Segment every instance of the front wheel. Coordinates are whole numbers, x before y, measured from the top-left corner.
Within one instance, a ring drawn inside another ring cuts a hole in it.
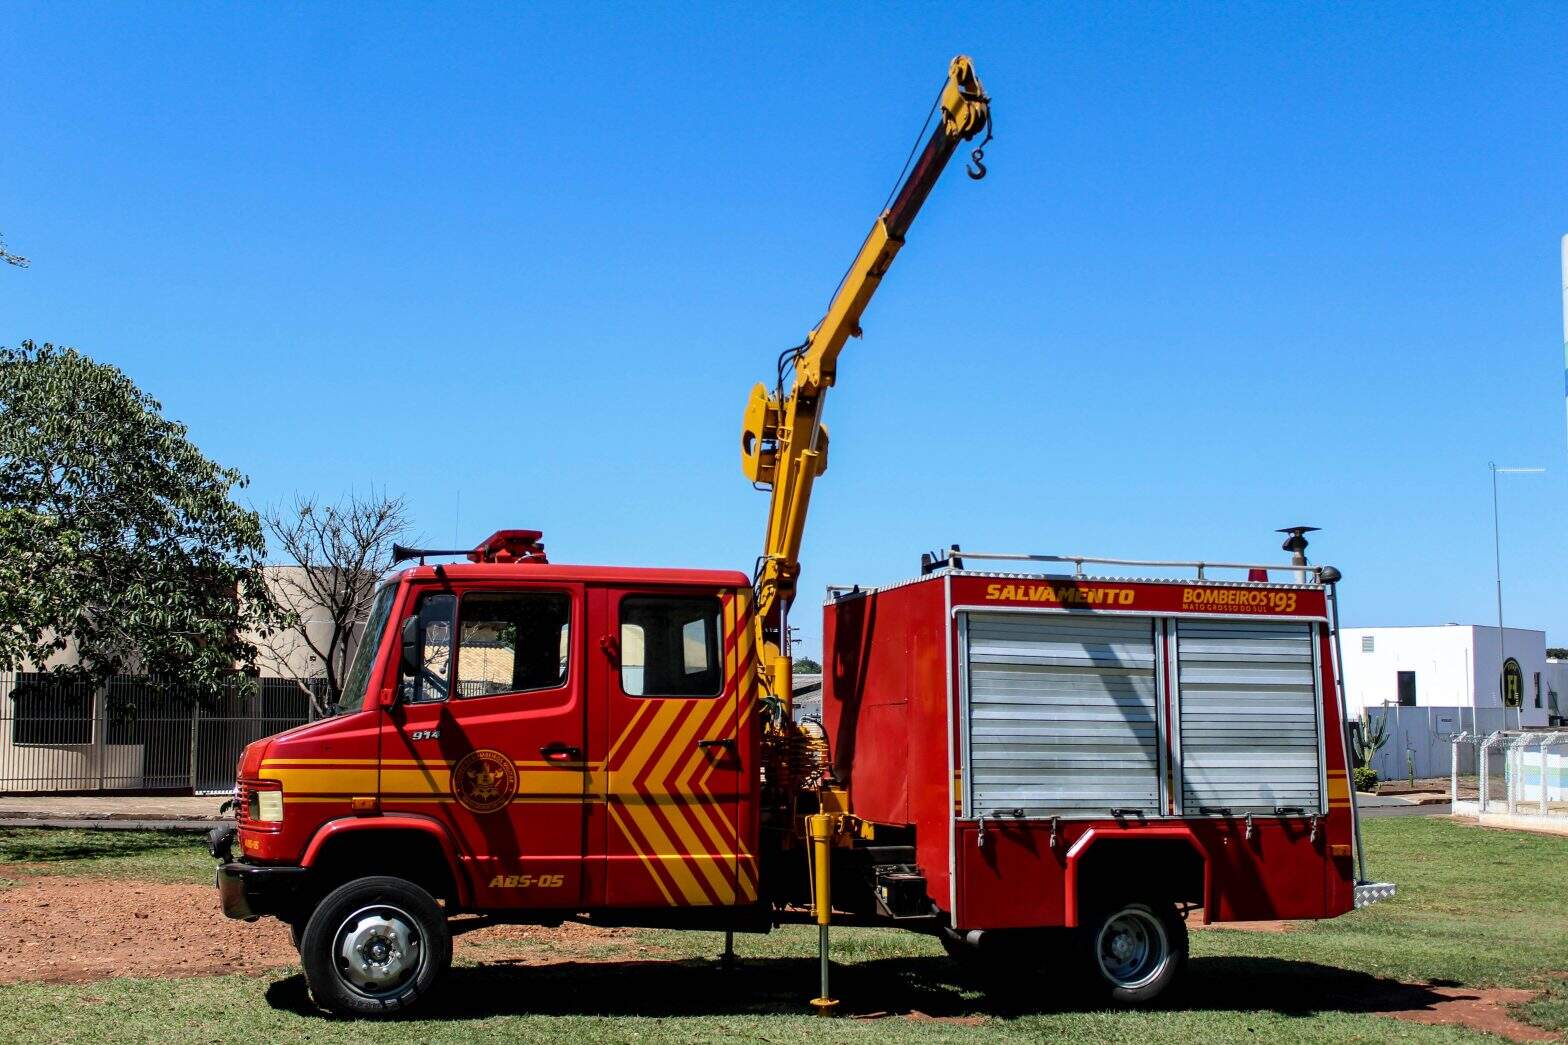
[[[1185,968],[1188,952],[1188,938],[1185,924],[1172,904],[1163,902],[1129,902],[1112,905],[1087,925],[1081,937],[1096,981],[1114,1003],[1132,1006],[1150,1003],[1173,983]]]
[[[309,989],[318,1006],[344,1016],[387,1016],[406,1009],[432,989],[451,963],[451,939],[443,910],[427,891],[408,881],[392,877],[370,877],[353,880],[328,894],[310,915],[300,940],[301,963]]]

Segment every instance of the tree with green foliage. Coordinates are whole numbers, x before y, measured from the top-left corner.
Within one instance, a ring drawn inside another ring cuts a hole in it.
[[[0,348],[0,671],[36,667],[69,650],[68,662],[51,670],[101,681],[118,673],[146,673],[180,685],[202,699],[214,698],[228,679],[253,665],[256,652],[249,636],[266,633],[279,617],[261,572],[265,546],[259,515],[236,504],[231,495],[247,478],[206,458],[189,440],[185,426],[162,417],[161,406],[115,367],[94,361],[73,349],[24,341],[19,348]]]
[[[792,669],[795,673],[814,674],[820,674],[822,671],[822,666],[820,662],[812,658],[806,657],[796,657],[793,661],[793,665]]]

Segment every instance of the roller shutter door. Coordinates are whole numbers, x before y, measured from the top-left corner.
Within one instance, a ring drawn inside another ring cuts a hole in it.
[[[1312,814],[1320,810],[1318,711],[1311,625],[1264,622],[1186,621],[1178,622],[1178,664],[1183,812],[1195,816],[1203,810],[1268,813],[1297,806]]]
[[[968,700],[966,780],[969,816],[986,816],[1021,808],[1029,817],[1106,815],[1111,808],[1157,814],[1160,800],[1154,630],[1150,618],[1075,617],[1053,614],[987,614],[966,614],[965,642]]]

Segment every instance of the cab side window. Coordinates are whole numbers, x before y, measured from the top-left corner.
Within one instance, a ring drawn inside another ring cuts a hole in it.
[[[513,592],[471,592],[461,596],[456,696],[460,699],[555,688],[566,682],[569,660],[571,599],[565,593]]]
[[[623,692],[635,696],[678,697],[710,697],[720,695],[724,685],[720,601],[713,597],[669,596],[630,596],[622,599],[620,613],[620,672]]]

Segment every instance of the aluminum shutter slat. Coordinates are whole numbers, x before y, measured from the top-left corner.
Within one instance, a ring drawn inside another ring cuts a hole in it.
[[[968,757],[965,775],[973,815],[991,815],[995,809],[1023,809],[1026,816],[1105,815],[1112,808],[1157,813],[1159,806],[1159,759],[1153,626],[1147,618],[1075,618],[1058,615],[970,613],[967,618]]]
[[[1280,807],[1319,808],[1321,772],[1318,731],[1318,700],[1314,666],[1312,625],[1266,622],[1185,621],[1177,623],[1177,642],[1183,806],[1189,814],[1204,808],[1227,808],[1234,812],[1271,812]]]

